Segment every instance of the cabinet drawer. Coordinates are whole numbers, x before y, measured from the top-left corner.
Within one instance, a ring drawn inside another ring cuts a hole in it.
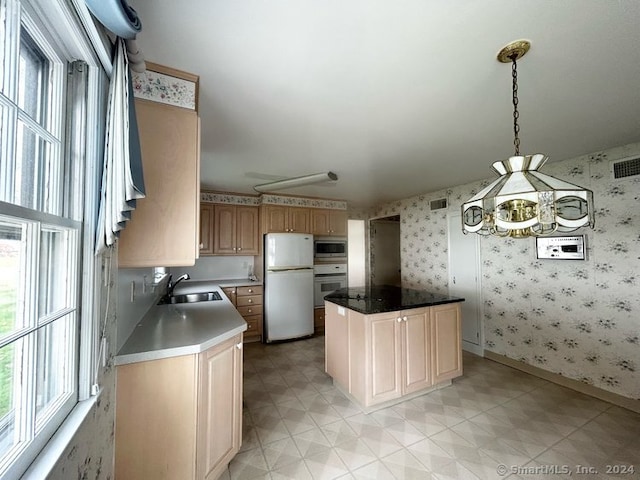
[[[243,334],[247,337],[254,335],[262,335],[262,319],[261,315],[251,315],[244,318],[247,323],[247,329]]]
[[[256,286],[249,286],[237,287],[237,295],[239,296],[256,295],[261,295],[263,292],[263,288],[260,284]]]
[[[244,317],[246,318],[247,316],[254,315],[262,315],[263,311],[263,306],[261,305],[249,305],[245,306],[238,306],[237,309],[240,314]]]
[[[239,306],[262,305],[262,295],[248,295],[244,296],[236,296],[236,305]]]

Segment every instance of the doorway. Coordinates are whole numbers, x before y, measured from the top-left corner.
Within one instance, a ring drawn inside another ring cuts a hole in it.
[[[461,303],[462,317],[462,337],[463,349],[482,356],[484,340],[481,312],[482,299],[481,291],[480,242],[477,234],[464,234],[462,230],[461,213],[453,212],[448,215],[449,289],[449,295],[466,299]]]
[[[370,258],[371,285],[386,285],[401,286],[400,236],[400,215],[373,219],[370,220]]]

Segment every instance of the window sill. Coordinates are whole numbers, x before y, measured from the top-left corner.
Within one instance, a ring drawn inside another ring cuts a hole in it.
[[[101,390],[97,395],[93,396],[86,400],[81,401],[77,404],[63,423],[33,462],[21,478],[21,480],[41,480],[48,477],[64,454],[69,445],[94,406],[101,393]]]

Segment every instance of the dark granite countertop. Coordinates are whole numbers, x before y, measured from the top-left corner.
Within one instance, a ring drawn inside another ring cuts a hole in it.
[[[396,311],[464,301],[464,298],[452,297],[426,291],[384,285],[382,286],[343,288],[325,296],[325,300],[335,304],[363,314],[372,314]]]

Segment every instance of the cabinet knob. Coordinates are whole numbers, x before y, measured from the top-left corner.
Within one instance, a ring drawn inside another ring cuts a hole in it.
[[[253,290],[252,289],[248,289],[248,293],[253,293]]]
[[[238,247],[237,250],[240,251],[241,251],[241,247]]]
[[[253,300],[251,299],[246,300],[249,302],[247,303],[252,303]]]
[[[252,313],[252,309],[249,308],[248,311],[248,313]]]
[[[402,322],[402,318],[400,317],[398,317],[397,320],[397,322]]]
[[[408,320],[407,316],[404,316],[403,318],[403,322],[404,320],[405,322]]]
[[[199,244],[199,249],[203,249],[204,248],[204,244],[202,243]]]
[[[238,343],[237,345],[236,343],[236,347],[238,350],[242,350],[243,346],[242,343]]]

